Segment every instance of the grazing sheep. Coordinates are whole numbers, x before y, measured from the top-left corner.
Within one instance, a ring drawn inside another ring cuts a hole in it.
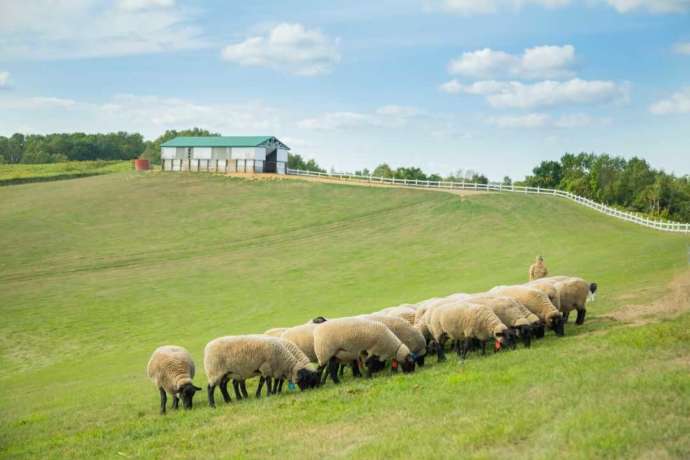
[[[597,283],[589,283],[583,279],[578,277],[558,276],[539,280],[541,285],[550,286],[559,293],[559,309],[562,313],[564,318],[564,322],[568,321],[569,314],[573,310],[577,311],[576,325],[580,325],[584,323],[586,312],[586,305],[589,298],[594,296],[598,287]]]
[[[404,372],[413,372],[415,366],[414,359],[409,349],[383,323],[362,318],[352,318],[333,319],[321,324],[314,330],[314,346],[320,367],[328,364],[328,369],[334,383],[339,383],[337,374],[338,370],[338,362],[351,362],[359,359],[360,355],[366,354],[367,377],[371,377],[372,373],[382,368],[385,360],[392,359],[401,364]]]
[[[291,342],[301,350],[310,362],[314,363],[318,362],[314,348],[314,329],[322,322],[316,323],[313,320],[305,324],[289,328],[288,328],[281,334],[280,338]],[[280,392],[282,384],[279,380],[277,390]]]
[[[561,304],[560,295],[556,286],[556,282],[547,278],[541,278],[529,282],[524,285],[536,289],[542,292],[547,295],[549,299],[558,310],[561,311]]]
[[[424,360],[426,352],[426,340],[420,331],[412,326],[409,322],[399,317],[376,314],[370,315],[362,315],[361,317],[382,323],[388,327],[402,343],[406,345],[414,357],[416,364],[423,368]]]
[[[407,304],[398,306],[385,308],[373,314],[400,318],[406,321],[411,325],[415,324],[416,309]]]
[[[476,304],[485,305],[490,308],[503,323],[514,330],[522,340],[525,347],[530,347],[533,333],[533,326],[539,324],[539,318],[528,310],[518,302],[509,297],[494,296],[482,293],[473,295],[468,297],[468,301]]]
[[[536,289],[522,285],[514,286],[499,286],[490,290],[489,293],[494,295],[510,297],[523,305],[538,317],[545,326],[554,330],[557,336],[564,336],[564,325],[562,315],[558,310],[551,302],[546,294]]]
[[[295,350],[299,351],[296,347],[289,349],[282,339],[263,335],[247,335],[243,336],[228,336],[215,339],[208,343],[204,352],[204,365],[208,382],[208,398],[210,407],[215,407],[214,392],[216,387],[220,386],[221,392],[226,403],[232,401],[227,391],[227,384],[230,379],[241,381],[258,375],[261,377],[257,394],[258,398],[263,383],[268,382],[268,387],[267,391],[270,395],[270,381],[272,377],[280,378],[286,376],[303,390],[317,386],[319,378],[316,372],[308,368],[308,358],[300,352],[303,358],[296,358]]]
[[[280,328],[272,328],[264,332],[263,335],[265,335],[275,337],[280,337],[283,332],[289,328],[282,327],[278,327]]]
[[[147,365],[147,375],[159,390],[160,396],[160,414],[166,414],[167,392],[173,397],[173,409],[178,409],[179,399],[182,398],[184,409],[191,409],[194,394],[202,389],[193,385],[192,380],[195,373],[195,367],[191,356],[185,348],[172,345],[158,347],[153,353]]]
[[[429,323],[430,330],[435,340],[441,345],[448,339],[456,340],[456,350],[463,360],[471,348],[474,339],[478,340],[484,355],[487,341],[493,337],[496,341],[495,352],[504,347],[515,348],[515,333],[508,328],[488,306],[472,303],[472,300],[456,300],[433,309]]]
[[[537,256],[535,263],[530,266],[529,271],[529,281],[531,281],[548,276],[548,270],[544,263],[543,256]]]

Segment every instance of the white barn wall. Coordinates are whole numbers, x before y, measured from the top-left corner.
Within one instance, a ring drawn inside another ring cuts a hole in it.
[[[174,147],[163,147],[161,153],[161,159],[175,159],[176,157],[176,148]]]
[[[211,159],[212,157],[212,151],[210,147],[195,147],[193,148],[192,157],[194,159]]]
[[[288,160],[288,152],[287,150],[278,148],[277,151],[277,160],[275,161],[282,162],[287,162]]]

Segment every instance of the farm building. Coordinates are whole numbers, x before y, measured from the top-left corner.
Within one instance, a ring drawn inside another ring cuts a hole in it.
[[[161,158],[163,170],[170,171],[252,172],[260,172],[285,174],[289,147],[273,136],[204,136],[202,137],[177,137],[161,144]]]

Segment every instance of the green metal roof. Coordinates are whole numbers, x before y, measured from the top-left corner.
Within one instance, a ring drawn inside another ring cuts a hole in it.
[[[161,144],[161,147],[256,147],[273,138],[273,136],[200,136],[196,137],[180,136]]]

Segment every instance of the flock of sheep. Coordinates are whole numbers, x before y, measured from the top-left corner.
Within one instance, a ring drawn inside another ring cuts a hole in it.
[[[260,376],[256,397],[260,397],[264,384],[268,395],[281,392],[286,379],[291,389],[296,384],[302,390],[318,387],[326,382],[328,376],[337,384],[345,366],[352,366],[353,376],[360,376],[360,365],[364,365],[367,377],[390,366],[393,371],[413,372],[416,365],[423,366],[427,354],[436,354],[438,361],[445,360],[445,349],[448,342],[463,360],[470,351],[477,349],[484,355],[488,342],[493,341],[495,351],[515,348],[519,340],[528,348],[532,339],[543,337],[546,329],[553,330],[557,336],[563,336],[570,311],[577,311],[576,324],[580,325],[585,321],[586,303],[597,291],[597,285],[578,277],[554,276],[534,280],[522,285],[498,286],[486,292],[471,294],[459,293],[418,303],[391,307],[366,315],[333,319],[318,317],[304,324],[292,327],[270,329],[263,334],[219,337],[208,343],[204,351],[204,366],[208,383],[207,389],[209,406],[215,407],[215,391],[218,387],[226,404],[232,401],[227,386],[231,382],[237,400],[248,397],[245,380]],[[166,413],[167,393],[173,397],[172,408],[177,409],[181,398],[185,409],[191,408],[194,394],[202,389],[191,383],[195,373],[194,363],[187,349],[176,346],[163,346],[155,350],[147,366],[147,374],[160,392],[161,413]]]

